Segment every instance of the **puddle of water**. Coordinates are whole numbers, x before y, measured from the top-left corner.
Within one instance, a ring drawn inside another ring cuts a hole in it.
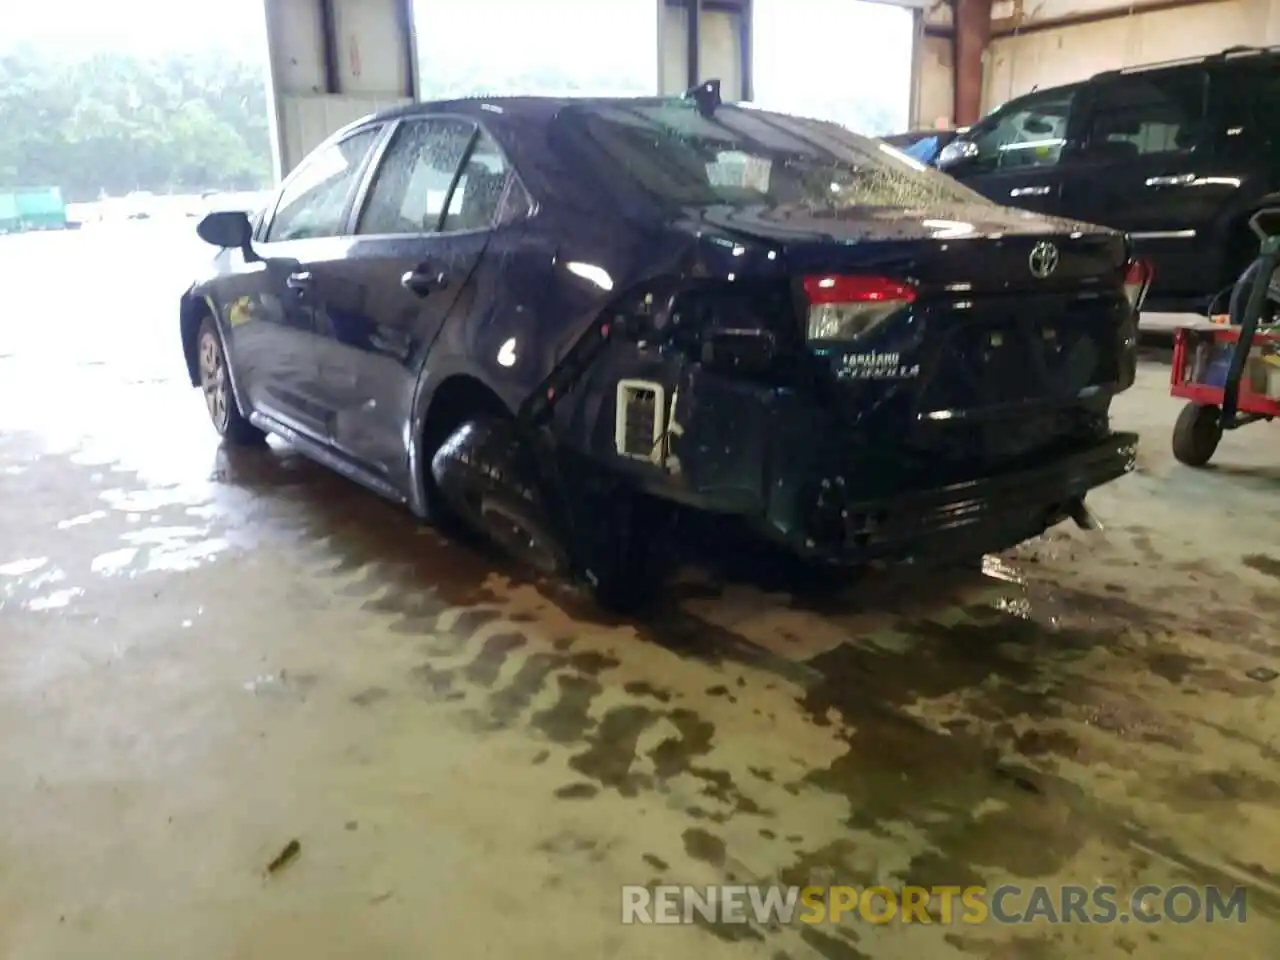
[[[214,538],[203,542],[170,549],[153,549],[149,552],[147,567],[148,572],[166,571],[171,572],[183,572],[195,569],[212,559],[217,555],[229,549],[230,545],[226,539]]]
[[[982,573],[988,577],[1013,584],[1021,585],[1025,583],[1025,578],[1017,569],[1001,556],[995,554],[984,556],[982,563]]]
[[[109,516],[106,511],[98,510],[87,513],[61,521],[57,525],[57,529],[64,530],[91,523]]]
[[[44,570],[22,584],[29,590],[34,591],[42,589],[52,584],[61,582],[66,579],[66,573],[57,567]]]
[[[1006,614],[1023,619],[1031,619],[1032,615],[1031,604],[1027,598],[1023,597],[1018,598],[1002,597],[993,603],[994,609]]]
[[[64,608],[79,596],[83,595],[84,591],[79,588],[66,588],[29,601],[25,605],[28,610],[35,612],[41,612]]]
[[[114,488],[102,491],[99,496],[115,510],[132,514],[145,514],[168,507],[200,504],[208,500],[206,487],[188,484],[183,485],[141,490],[127,490],[120,488]]]
[[[260,675],[242,684],[243,690],[256,696],[279,697],[300,697],[305,699],[306,694],[316,685],[317,677],[312,674],[294,674],[282,669],[276,673]]]
[[[36,571],[48,563],[48,557],[39,557],[37,558],[28,558],[12,561],[0,566],[0,576],[21,577]]]
[[[93,573],[106,576],[114,576],[122,573],[134,562],[140,550],[135,547],[126,547],[102,554],[94,558],[90,568]]]

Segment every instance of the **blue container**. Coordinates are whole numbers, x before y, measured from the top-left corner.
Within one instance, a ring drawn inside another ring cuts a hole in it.
[[[1215,345],[1212,349],[1212,353],[1208,363],[1203,371],[1200,381],[1203,385],[1217,387],[1225,387],[1226,381],[1235,344]]]

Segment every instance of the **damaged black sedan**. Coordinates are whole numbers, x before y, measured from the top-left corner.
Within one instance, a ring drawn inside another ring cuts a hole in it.
[[[181,300],[181,337],[192,384],[202,388],[215,427],[229,443],[257,443],[269,432],[427,519],[467,528],[544,570],[585,580],[609,604],[633,603],[654,593],[689,510],[724,514],[818,565],[974,557],[1018,543],[1069,517],[1086,524],[1085,494],[1132,468],[1137,437],[1110,430],[1109,402],[1135,378],[1136,315],[1148,278],[1123,234],[999,207],[885,145],[829,124],[720,102],[714,82],[678,98],[469,100],[402,107],[347,126],[301,162],[262,214],[211,213],[198,232],[222,251]]]

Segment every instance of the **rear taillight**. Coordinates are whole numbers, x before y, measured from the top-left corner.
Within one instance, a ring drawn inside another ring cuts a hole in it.
[[[1123,285],[1125,296],[1129,301],[1134,311],[1140,310],[1144,299],[1154,274],[1153,269],[1150,264],[1140,260],[1131,260],[1127,266]]]
[[[910,284],[884,277],[849,275],[806,276],[803,280],[803,289],[808,301],[807,336],[808,340],[847,341],[857,339],[876,327],[886,319],[911,304],[916,299],[916,291]]]

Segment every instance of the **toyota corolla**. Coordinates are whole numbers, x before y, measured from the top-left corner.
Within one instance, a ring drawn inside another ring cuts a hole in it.
[[[291,172],[262,214],[210,213],[198,233],[221,250],[181,300],[181,339],[192,384],[203,390],[214,426],[230,444],[260,443],[268,432],[424,518],[470,528],[540,569],[581,579],[614,605],[652,596],[689,510],[728,515],[818,565],[971,558],[1021,542],[1068,518],[1087,524],[1086,493],[1132,468],[1137,437],[1110,429],[1109,404],[1135,377],[1135,316],[1149,278],[1121,233],[1000,207],[888,146],[827,123],[722,103],[715,82],[680,97],[643,99],[516,98],[417,104],[362,119],[335,134]]]

